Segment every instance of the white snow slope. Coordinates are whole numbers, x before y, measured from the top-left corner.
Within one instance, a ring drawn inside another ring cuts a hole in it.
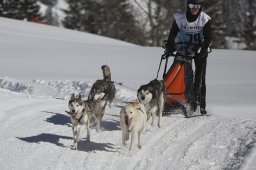
[[[1,50],[0,61],[0,170],[46,169],[55,170],[72,169],[76,170],[83,169],[109,169],[113,170],[130,169],[187,170],[185,169],[198,170],[243,169],[248,170],[256,169],[256,152],[255,148],[256,136],[256,78],[255,74],[256,52],[252,51],[213,50],[208,59],[207,78],[207,116],[201,116],[197,113],[191,118],[186,118],[181,114],[175,114],[163,117],[163,124],[161,128],[153,127],[149,124],[142,137],[143,143],[142,149],[137,148],[130,154],[127,149],[121,146],[121,133],[119,123],[119,110],[124,104],[120,102],[114,102],[111,108],[107,107],[103,122],[102,131],[97,133],[93,126],[90,143],[85,142],[85,131],[82,135],[82,139],[79,143],[77,152],[68,148],[72,143],[72,135],[70,117],[66,114],[68,99],[72,93],[81,94],[86,97],[94,81],[102,78],[101,65],[106,64],[110,66],[112,74],[112,78],[116,83],[117,92],[116,99],[128,101],[136,99],[136,91],[139,87],[155,78],[163,48],[156,48],[142,47],[111,39],[94,35],[42,25],[0,18],[0,46]],[[119,82],[123,82],[125,86],[118,85]]]

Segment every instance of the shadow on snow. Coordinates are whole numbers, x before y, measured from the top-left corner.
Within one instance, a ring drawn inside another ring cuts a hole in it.
[[[72,126],[71,123],[70,116],[59,113],[52,112],[48,111],[41,111],[43,112],[53,114],[53,115],[45,120],[47,122],[52,123],[56,125],[66,125],[70,127]]]
[[[34,136],[28,137],[16,137],[19,139],[26,142],[31,143],[38,143],[38,144],[42,142],[45,142],[55,144],[55,145],[65,147],[62,143],[59,142],[60,139],[66,139],[71,140],[74,138],[70,137],[64,136],[53,134],[46,133],[42,133],[42,134]]]
[[[17,139],[30,143],[35,143],[39,144],[43,142],[54,144],[61,147],[68,147],[58,141],[61,139],[67,139],[71,141],[74,139],[71,137],[57,135],[53,134],[44,133],[39,135],[28,137],[16,137]],[[113,144],[109,143],[97,143],[93,142],[79,141],[78,146],[78,150],[81,151],[91,152],[94,151],[99,151],[116,152],[117,150],[117,149]],[[73,142],[69,143],[72,144]]]
[[[96,143],[92,141],[90,142],[80,141],[78,144],[78,150],[81,151],[89,152],[96,151],[102,151],[113,152],[117,152],[117,148],[116,147],[115,148],[113,144],[109,143]]]
[[[49,123],[52,123],[56,125],[65,125],[69,127],[72,127],[71,120],[70,121],[70,116],[59,113],[52,112],[48,111],[41,111],[43,112],[52,114],[53,115],[45,120],[45,121]],[[113,120],[107,119],[109,120],[103,120],[101,123],[101,126],[103,130],[111,131],[120,130],[119,120]],[[95,128],[96,123],[95,123],[93,124],[92,124],[91,128]],[[110,116],[114,116],[116,115],[112,115]],[[104,117],[102,118],[104,119]]]

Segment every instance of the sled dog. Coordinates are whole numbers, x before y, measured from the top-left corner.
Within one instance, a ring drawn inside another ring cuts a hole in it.
[[[71,117],[72,126],[73,136],[73,145],[71,145],[71,149],[76,150],[77,150],[77,145],[80,139],[80,135],[81,131],[85,128],[87,129],[87,140],[89,143],[90,139],[90,122],[91,116],[89,108],[87,104],[81,98],[81,96],[77,97],[76,98],[74,94],[73,93],[68,103],[68,106],[70,111],[66,111]]]
[[[132,151],[134,139],[135,134],[136,135],[138,135],[138,148],[141,149],[142,147],[141,138],[141,134],[144,130],[146,126],[147,120],[146,110],[144,105],[142,103],[138,102],[131,102],[133,103],[129,103],[121,109],[120,114],[120,124],[122,132],[122,145],[125,146],[126,146],[126,141],[130,140],[129,139],[130,134],[131,136],[130,144],[129,149],[129,151]]]
[[[115,96],[116,90],[114,84],[115,83],[111,81],[111,75],[109,67],[105,65],[102,66],[103,75],[103,79],[101,80],[97,80],[93,85],[89,94],[87,102],[89,106],[90,110],[95,118],[96,118],[96,131],[99,132],[101,127],[101,122],[104,115],[106,105],[107,105],[108,102],[110,106],[111,102],[112,103]]]
[[[145,85],[143,85],[138,89],[137,94],[138,100],[144,104],[147,112],[147,119],[149,120],[152,115],[152,126],[154,126],[156,117],[158,116],[158,125],[159,129],[161,127],[161,123],[162,113],[164,108],[164,104],[166,95],[166,87],[164,81],[160,81],[156,79],[152,80],[152,81]]]

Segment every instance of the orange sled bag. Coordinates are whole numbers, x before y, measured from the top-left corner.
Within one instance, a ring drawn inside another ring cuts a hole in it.
[[[192,59],[187,59],[181,56],[176,56],[173,63],[167,73],[163,76],[166,86],[167,96],[166,101],[168,102],[175,103],[179,103],[182,101],[191,101],[192,99],[193,85],[193,76],[192,63]]]

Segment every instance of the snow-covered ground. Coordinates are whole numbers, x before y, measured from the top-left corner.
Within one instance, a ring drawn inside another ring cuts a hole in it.
[[[103,122],[103,129],[98,134],[93,126],[90,143],[84,142],[85,132],[76,152],[68,148],[72,142],[72,135],[70,119],[66,112],[68,99],[72,93],[81,94],[86,97],[94,81],[102,78],[101,65],[106,64],[110,66],[112,73],[112,78],[116,83],[117,92],[116,99],[128,101],[136,99],[136,91],[140,85],[145,84],[156,77],[156,74],[163,49],[137,46],[116,40],[89,34],[42,25],[0,18],[0,45],[1,51],[0,62],[0,169],[6,170],[13,169],[75,169],[109,169],[113,170],[128,169],[161,169],[180,170],[184,169],[199,170],[240,169],[249,170],[256,169],[256,152],[255,148],[256,136],[256,78],[255,73],[256,51],[215,50],[209,55],[207,73],[207,104],[208,116],[196,116],[186,119],[181,113],[163,117],[163,124],[162,128],[148,126],[142,137],[143,145],[141,150],[137,149],[130,155],[125,148],[121,147],[121,133],[119,123],[119,112],[124,103],[114,102],[111,108],[107,107]],[[118,85],[121,81],[124,86]]]

